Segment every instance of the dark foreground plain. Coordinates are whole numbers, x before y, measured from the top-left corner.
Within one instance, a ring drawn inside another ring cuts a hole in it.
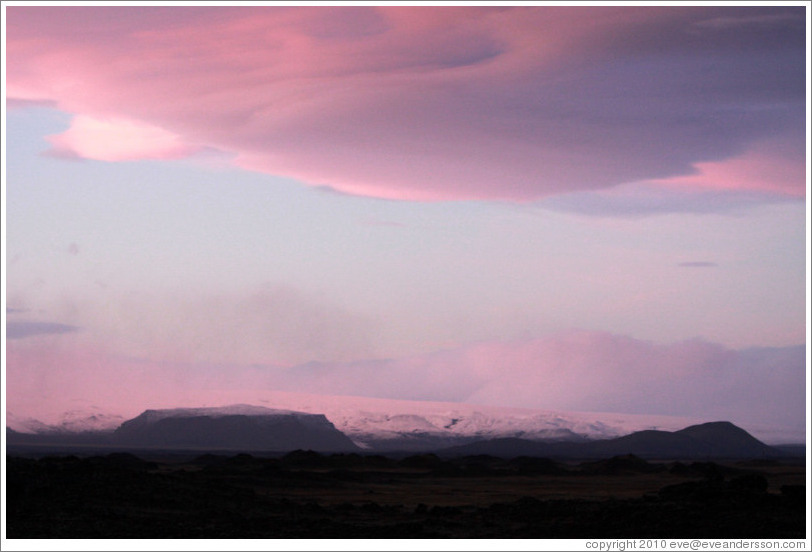
[[[580,462],[556,462],[542,458],[521,457],[508,460],[483,455],[444,460],[432,454],[395,458],[349,454],[323,455],[308,451],[296,451],[280,457],[205,454],[198,456],[116,453],[93,456],[7,457],[7,538],[487,538],[601,538],[624,537],[689,538],[805,538],[805,466],[802,460],[648,462],[632,455]]]

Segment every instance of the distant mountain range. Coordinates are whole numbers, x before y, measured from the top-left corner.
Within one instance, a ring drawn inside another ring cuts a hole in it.
[[[365,449],[371,452],[398,452],[432,451],[445,456],[489,455],[508,458],[522,456],[561,458],[592,458],[631,454],[645,458],[759,458],[785,456],[787,452],[766,445],[742,429],[729,422],[714,422],[694,425],[675,431],[648,429],[610,438],[595,439],[563,427],[537,427],[525,424],[525,429],[514,431],[510,437],[493,437],[494,431],[483,431],[482,425],[494,427],[495,421],[483,416],[452,419],[448,426],[467,424],[479,429],[454,434],[445,427],[443,431],[423,416],[393,416],[377,421],[386,426],[386,431],[366,435]],[[35,426],[39,431],[22,432],[7,427],[7,443],[11,446],[86,445],[138,449],[148,448],[171,449],[266,451],[282,452],[300,449],[327,452],[360,451],[358,443],[342,432],[324,415],[247,405],[234,405],[226,407],[148,410],[113,429],[100,430],[91,425],[88,430],[69,431],[62,427]]]
[[[335,427],[364,450],[427,450],[466,444],[476,441],[504,438],[516,438],[534,441],[558,440],[562,441],[611,439],[644,430],[674,431],[708,421],[704,419],[670,415],[563,411],[445,402],[383,399],[367,397],[298,393],[276,390],[257,389],[251,390],[219,391],[215,394],[198,393],[180,403],[155,405],[148,408],[169,410],[181,407],[216,406],[227,404],[251,404],[272,409],[324,415]],[[113,405],[100,406],[89,405],[81,407],[73,406],[67,413],[55,408],[50,412],[42,411],[40,416],[28,417],[13,409],[6,412],[6,425],[19,433],[45,433],[114,430],[125,421],[135,417],[144,410],[122,412]],[[802,422],[798,428],[784,428],[749,422],[744,428],[757,438],[768,444],[805,443],[805,432]]]

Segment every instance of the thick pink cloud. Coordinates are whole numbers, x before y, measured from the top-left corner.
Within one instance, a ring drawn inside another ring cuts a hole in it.
[[[726,160],[697,162],[693,173],[651,182],[673,190],[700,191],[713,190],[758,192],[765,192],[792,197],[805,197],[805,165],[796,162],[800,152],[795,151],[803,142],[799,140],[769,140],[738,155]]]
[[[474,199],[527,200],[574,191],[600,189],[632,181],[680,178],[699,169],[704,187],[731,188],[730,171],[747,173],[746,188],[802,196],[804,184],[795,172],[775,183],[774,167],[785,161],[768,150],[749,150],[766,136],[803,126],[804,59],[803,10],[743,10],[736,8],[612,8],[308,7],[304,8],[10,7],[7,12],[7,97],[14,102],[51,102],[76,116],[69,130],[51,139],[57,153],[104,160],[173,159],[202,149],[223,151],[241,168],[291,177],[348,193],[411,200]],[[803,155],[786,159],[794,167],[803,165]],[[756,179],[751,163],[762,169]]]

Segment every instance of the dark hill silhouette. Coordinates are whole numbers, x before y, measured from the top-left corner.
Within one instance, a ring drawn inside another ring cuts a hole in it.
[[[518,439],[497,439],[477,442],[446,449],[441,452],[445,456],[459,456],[484,454],[505,458],[520,456],[542,456],[554,458],[603,458],[626,455],[633,455],[643,458],[765,458],[783,456],[782,452],[763,443],[742,429],[729,422],[712,422],[693,426],[674,432],[651,430],[635,432],[618,438],[581,443],[541,442]]]
[[[750,456],[755,456],[758,451],[762,452],[761,456],[772,456],[776,455],[776,450],[763,443],[744,430],[729,422],[711,422],[688,427],[674,433],[686,436],[709,445],[714,452],[717,448],[722,448],[728,451],[740,450]]]
[[[666,457],[679,458],[717,456],[750,457],[750,453],[738,454],[731,454],[707,442],[676,432],[671,432],[652,430],[644,430],[614,439],[590,443],[590,455],[605,456],[632,454],[643,457]],[[761,456],[760,450],[755,456]]]

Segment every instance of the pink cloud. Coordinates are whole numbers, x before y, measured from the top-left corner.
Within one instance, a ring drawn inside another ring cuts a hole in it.
[[[760,192],[799,198],[804,198],[806,191],[806,178],[804,164],[796,162],[800,152],[794,151],[803,141],[783,139],[766,142],[753,147],[741,154],[726,160],[697,162],[693,173],[650,182],[671,190],[694,191],[705,191],[710,190]]]
[[[103,120],[80,115],[74,118],[69,129],[62,133],[48,138],[53,146],[52,154],[59,156],[73,156],[111,162],[150,159],[176,159],[189,156],[198,149],[184,143],[175,135],[160,128],[136,122],[117,119]]]
[[[51,102],[76,116],[69,130],[50,139],[58,152],[99,160],[174,159],[202,149],[225,152],[240,168],[291,177],[351,194],[410,200],[481,199],[528,200],[575,191],[601,189],[632,181],[683,178],[709,188],[730,188],[729,168],[752,177],[754,167],[779,182],[747,183],[744,188],[796,193],[799,156],[792,156],[788,175],[779,172],[783,159],[766,150],[742,151],[762,138],[803,124],[803,12],[776,11],[770,26],[747,27],[746,48],[732,26],[700,25],[723,16],[733,23],[753,15],[734,9],[617,8],[313,7],[302,8],[10,7],[8,13],[7,75],[8,97],[13,102]],[[775,42],[774,25],[780,25],[783,39]]]

